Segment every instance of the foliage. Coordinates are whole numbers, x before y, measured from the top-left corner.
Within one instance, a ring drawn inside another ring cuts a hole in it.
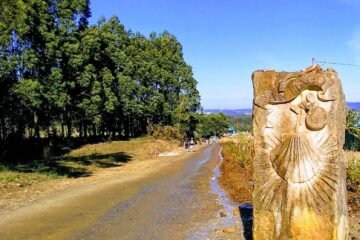
[[[360,129],[354,125],[359,122],[358,119],[359,113],[355,111],[348,108],[347,110],[346,123],[345,142],[344,148],[348,150],[356,151],[360,151]]]
[[[222,146],[226,146],[228,150],[229,154],[231,154],[232,158],[236,159],[236,160],[241,167],[251,172],[252,174],[253,168],[253,162],[254,152],[253,141],[251,137],[247,135],[240,134],[231,140],[226,142],[222,143]]]
[[[227,139],[221,141],[223,161],[220,168],[222,174],[219,179],[220,184],[224,187],[229,194],[231,198],[235,201],[239,203],[251,203],[252,187],[252,167],[254,151],[251,137],[246,135],[240,135],[233,138]]]
[[[235,128],[238,132],[250,132],[252,129],[252,116],[247,116],[247,115],[245,116],[239,116],[233,117],[235,116],[229,116],[229,120],[231,123]]]
[[[171,126],[154,125],[152,126],[151,127],[150,132],[151,136],[152,136],[156,139],[173,140],[171,139],[183,140],[184,136],[180,131],[179,128]]]
[[[351,184],[357,186],[359,189],[360,183],[360,161],[359,159],[355,159],[353,158],[348,161],[347,177]]]
[[[359,135],[360,131],[360,129],[354,125],[359,123],[358,117],[360,116],[358,112],[350,109],[351,108],[347,108],[346,125],[346,130],[353,134],[354,135]]]
[[[347,172],[347,181],[348,199],[348,203],[351,215],[356,215],[359,213],[360,209],[360,160],[359,156],[360,152],[345,152],[347,156],[348,161]]]
[[[217,136],[221,136],[226,133],[229,127],[229,121],[227,116],[222,113],[217,114],[212,113],[208,115],[204,114],[199,114],[199,122],[197,128],[199,132],[200,136],[204,137]]]
[[[89,0],[72,1],[68,0],[20,0],[16,1],[0,1],[0,154],[11,137],[16,136],[23,138],[60,138],[70,140],[76,137],[83,139],[94,138],[126,138],[146,135],[150,125],[175,126],[183,134],[195,132],[197,121],[197,112],[200,108],[200,97],[191,68],[184,60],[181,45],[175,36],[166,31],[160,34],[151,33],[149,37],[127,31],[116,16],[109,19],[100,18],[97,24],[89,26],[88,19],[91,15]]]

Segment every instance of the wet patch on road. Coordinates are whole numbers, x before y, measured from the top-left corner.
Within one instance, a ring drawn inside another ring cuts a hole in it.
[[[209,239],[218,240],[225,239],[229,240],[234,239],[243,239],[243,233],[242,226],[240,222],[240,209],[238,209],[236,204],[229,199],[226,192],[223,190],[219,184],[218,179],[221,173],[220,170],[220,166],[223,160],[221,153],[222,149],[221,147],[218,152],[219,162],[213,170],[213,175],[210,180],[210,184],[211,192],[217,196],[217,201],[221,208],[217,212],[217,218],[208,220],[208,223],[194,229],[193,229],[186,239],[191,240],[198,240]]]

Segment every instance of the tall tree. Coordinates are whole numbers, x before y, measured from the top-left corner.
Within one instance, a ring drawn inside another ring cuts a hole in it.
[[[53,136],[60,130],[63,139],[70,139],[77,135],[81,138],[94,137],[133,137],[145,134],[152,125],[170,125],[180,129],[183,134],[193,134],[198,121],[197,113],[200,109],[200,98],[191,67],[185,62],[181,45],[174,35],[167,32],[159,34],[151,33],[149,37],[127,31],[116,16],[107,21],[102,17],[96,25],[89,26],[88,19],[91,15],[89,0],[19,0],[15,1],[3,0],[0,3],[0,145],[11,135],[40,138]]]

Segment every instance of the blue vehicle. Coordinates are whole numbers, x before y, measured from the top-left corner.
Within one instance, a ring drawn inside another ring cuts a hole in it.
[[[228,128],[228,133],[231,134],[235,134],[236,132],[235,128],[232,126]]]

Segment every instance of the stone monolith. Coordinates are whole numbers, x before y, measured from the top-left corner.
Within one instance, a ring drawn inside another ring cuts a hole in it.
[[[348,225],[346,195],[346,175],[345,162],[343,154],[344,134],[346,122],[345,100],[340,81],[336,72],[332,69],[323,70],[317,65],[298,72],[276,72],[272,70],[263,70],[255,71],[252,76],[254,89],[253,116],[253,130],[255,150],[254,169],[254,187],[253,198],[254,216],[253,235],[255,240],[265,240],[269,239],[284,240],[341,240],[346,239]]]

